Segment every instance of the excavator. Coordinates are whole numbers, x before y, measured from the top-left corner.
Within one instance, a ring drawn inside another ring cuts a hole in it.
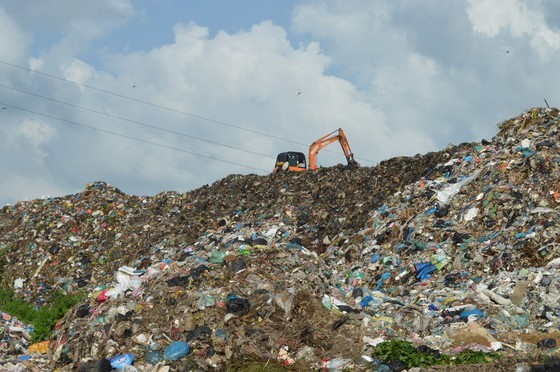
[[[340,128],[318,139],[311,144],[308,151],[309,167],[307,167],[305,155],[301,152],[290,151],[278,154],[273,172],[274,173],[281,171],[300,171],[317,169],[317,155],[320,150],[326,146],[334,142],[339,141],[348,163],[348,167],[356,168],[360,166],[355,159],[343,130]]]

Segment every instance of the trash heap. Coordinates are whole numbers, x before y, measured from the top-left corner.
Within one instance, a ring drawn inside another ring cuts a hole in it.
[[[84,293],[84,300],[65,315],[55,329],[45,356],[52,369],[102,369],[105,362],[116,368],[144,371],[224,369],[228,366],[263,361],[307,369],[336,368],[372,369],[382,363],[371,356],[377,343],[401,338],[451,354],[468,349],[528,356],[544,353],[555,355],[560,338],[560,191],[559,110],[535,107],[498,125],[499,133],[491,140],[450,146],[439,152],[389,159],[376,166],[349,170],[340,166],[313,171],[255,176],[231,175],[215,183],[186,193],[164,192],[151,197],[128,195],[105,183],[97,181],[75,195],[19,203],[0,210],[0,268],[3,286],[12,287],[18,296],[39,307],[49,303],[53,292]],[[16,337],[4,337],[1,350],[6,360],[17,353],[30,354],[28,350],[15,349]]]

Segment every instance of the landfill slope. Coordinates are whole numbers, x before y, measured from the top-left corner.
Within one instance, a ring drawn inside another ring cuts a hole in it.
[[[75,195],[17,203],[0,209],[0,258],[1,286],[14,288],[17,295],[40,307],[48,304],[55,292],[82,293],[88,298],[67,313],[52,335],[46,362],[50,368],[72,369],[119,355],[132,353],[137,370],[157,370],[156,364],[166,364],[174,369],[220,369],[253,361],[267,361],[304,369],[339,366],[360,369],[373,368],[379,361],[369,358],[378,342],[398,337],[448,353],[470,349],[528,356],[540,354],[556,355],[560,339],[559,162],[560,116],[557,109],[533,108],[498,125],[499,133],[490,140],[452,145],[438,152],[386,160],[375,166],[349,170],[339,166],[304,172],[257,175],[231,175],[210,185],[185,193],[163,192],[153,196],[131,196],[104,182],[94,182]],[[27,346],[25,338],[14,335],[0,351],[6,355]],[[177,340],[189,345],[184,356],[168,356]]]

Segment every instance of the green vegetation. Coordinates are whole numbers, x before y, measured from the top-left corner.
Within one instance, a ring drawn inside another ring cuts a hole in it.
[[[4,274],[8,265],[8,262],[6,258],[6,254],[7,254],[11,247],[2,245],[1,247],[0,245],[0,277],[2,280],[2,282],[4,282],[5,276]]]
[[[374,351],[374,356],[384,362],[389,363],[389,362],[399,360],[407,364],[409,368],[414,367],[424,367],[434,365],[449,365],[451,364],[449,356],[445,355],[437,356],[429,353],[418,351],[410,342],[402,340],[390,340],[377,345]]]
[[[0,277],[2,278],[4,277],[4,273],[7,262],[2,251],[0,251]]]
[[[66,294],[60,291],[55,293],[49,301],[50,306],[45,306],[35,309],[30,303],[15,296],[13,290],[9,289],[0,289],[0,310],[13,316],[27,324],[33,325],[34,329],[31,335],[33,343],[35,342],[48,339],[52,333],[53,328],[66,312],[83,299],[83,294]]]
[[[430,349],[422,350],[415,348],[412,343],[404,340],[389,340],[381,343],[377,345],[374,351],[373,356],[386,363],[399,360],[405,363],[409,368],[416,367],[426,367],[434,365],[454,365],[471,364],[488,363],[499,357],[498,353],[488,353],[480,351],[465,350],[453,357],[445,354],[441,354],[435,350]]]
[[[496,353],[486,353],[479,351],[465,350],[458,354],[453,363],[457,365],[462,364],[480,364],[487,363],[491,362],[500,356]]]

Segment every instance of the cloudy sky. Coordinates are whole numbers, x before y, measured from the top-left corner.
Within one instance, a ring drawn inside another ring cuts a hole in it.
[[[59,196],[80,192],[88,182],[105,181],[130,194],[149,195],[171,190],[183,192],[214,182],[230,174],[269,174],[278,152],[292,150],[306,152],[311,141],[342,127],[360,164],[369,167],[384,159],[440,150],[451,144],[489,139],[497,133],[497,124],[534,106],[560,106],[560,2],[553,0],[347,0],[96,0],[0,0],[0,205],[47,196]],[[336,142],[319,153],[319,166],[330,166],[346,162]]]

